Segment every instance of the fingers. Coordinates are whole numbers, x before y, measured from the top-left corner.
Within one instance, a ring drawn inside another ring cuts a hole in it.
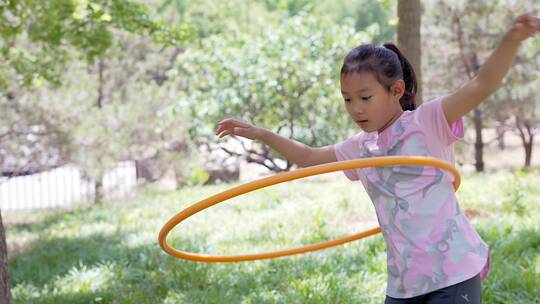
[[[227,135],[238,135],[242,136],[243,135],[239,134],[242,130],[243,129],[248,128],[252,125],[247,124],[236,119],[228,118],[229,119],[225,119],[218,123],[218,127],[216,131],[216,135],[220,138]]]
[[[518,15],[520,16],[516,17],[515,21],[516,23],[519,22],[528,22],[529,17],[533,16],[529,13],[525,13],[527,14]]]
[[[234,132],[235,128],[233,127],[225,127],[221,126],[217,129],[216,134],[219,138],[221,138],[227,135],[234,135]]]
[[[221,124],[216,131],[216,135],[220,138],[225,137],[223,136],[229,135],[233,136],[235,135],[244,136],[244,130],[248,128],[246,127],[240,127],[234,124]]]
[[[531,14],[525,14],[517,17],[511,26],[506,37],[512,40],[517,41],[522,41],[533,36],[536,33],[540,33],[540,18],[536,17]]]
[[[237,128],[233,128],[229,129],[217,130],[216,135],[220,138],[225,137],[223,136],[229,135],[234,136],[235,134],[235,129],[238,129]]]
[[[227,135],[235,135],[229,130],[225,130],[227,131],[224,131],[220,134],[218,134],[218,137],[221,138]]]
[[[247,131],[246,133],[246,128],[235,127],[233,128],[227,129],[218,134],[218,137],[221,138],[227,135],[235,136],[236,135],[243,137],[250,138],[248,135]]]
[[[236,119],[228,118],[229,119],[225,119],[218,123],[218,125],[235,125],[243,127],[247,127],[250,125],[248,124],[243,122]]]
[[[533,27],[536,31],[540,31],[540,19],[539,17],[535,17],[531,16],[530,20],[529,18],[529,23],[531,27]]]
[[[231,128],[231,124],[235,123],[231,120],[233,119],[227,119],[218,123],[218,127],[216,131],[216,136],[217,134],[220,138],[228,134],[230,134],[230,131],[222,132],[225,130],[230,130]],[[224,132],[221,134],[219,133]]]
[[[528,13],[529,14],[525,14],[518,16],[515,20],[515,24],[518,28],[522,28],[523,26],[527,26],[532,28],[536,30],[540,30],[540,18],[538,17],[533,16],[532,14]]]

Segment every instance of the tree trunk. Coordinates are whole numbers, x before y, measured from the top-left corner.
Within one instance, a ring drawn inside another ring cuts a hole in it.
[[[103,184],[102,179],[103,181],[103,176],[100,174],[95,183],[95,187],[94,202],[95,204],[99,204],[103,202],[104,194]]]
[[[469,79],[473,79],[477,75],[480,67],[475,49],[471,49],[468,57],[465,53],[465,41],[460,16],[457,12],[453,12],[453,20],[457,28],[456,33],[461,57]],[[475,130],[475,168],[477,172],[484,172],[483,150],[484,144],[482,134],[482,112],[479,107],[475,107],[473,113],[473,119]]]
[[[5,232],[0,209],[0,302],[3,304],[7,304],[11,303],[10,280],[8,263],[7,252],[7,246],[6,241]]]
[[[524,144],[525,146],[525,161],[524,168],[530,168],[531,164],[532,157],[533,141],[533,136],[531,136],[529,142]]]
[[[505,133],[506,131],[504,127],[504,124],[501,120],[500,123],[497,123],[496,127],[495,127],[497,139],[498,148],[502,151],[505,150],[506,145],[505,144]]]
[[[520,134],[520,138],[524,147],[525,156],[524,169],[531,167],[532,154],[534,139],[534,134],[530,123],[526,120],[522,121],[518,115],[515,116],[516,122],[516,126]]]
[[[100,109],[104,108],[103,107],[104,93],[104,70],[105,68],[103,59],[100,59],[98,63],[98,94],[96,102],[96,106]],[[103,175],[99,173],[99,175],[95,182],[94,187],[95,191],[94,192],[94,204],[100,204],[103,200]]]
[[[98,94],[96,104],[97,107],[101,109],[103,107],[104,91],[104,66],[103,59],[100,59],[98,63]]]
[[[397,43],[399,48],[411,64],[417,77],[418,85],[416,97],[416,103],[418,107],[423,101],[422,92],[421,54],[421,37],[420,33],[421,19],[421,5],[420,0],[399,0],[397,8],[398,21],[397,28]]]
[[[477,172],[484,172],[483,149],[484,145],[483,141],[482,130],[482,112],[478,107],[474,109],[474,114],[473,118],[476,137],[475,142],[475,168]]]

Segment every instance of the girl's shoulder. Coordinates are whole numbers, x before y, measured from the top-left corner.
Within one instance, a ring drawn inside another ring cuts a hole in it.
[[[447,145],[463,138],[463,134],[464,130],[463,121],[461,118],[453,123],[449,124],[444,113],[442,106],[442,102],[447,95],[443,95],[432,99],[419,106],[416,110],[412,111],[414,123],[416,125],[432,138],[436,140],[442,141],[443,144]]]
[[[438,110],[442,110],[442,103],[443,99],[448,95],[442,95],[425,101],[413,111],[410,111],[418,115],[425,115],[430,113],[431,112],[432,113]]]

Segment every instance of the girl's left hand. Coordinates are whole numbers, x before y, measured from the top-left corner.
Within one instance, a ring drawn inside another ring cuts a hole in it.
[[[505,34],[505,38],[516,41],[522,41],[532,36],[536,33],[540,33],[540,18],[534,16],[530,14],[525,14],[516,18],[508,32]]]

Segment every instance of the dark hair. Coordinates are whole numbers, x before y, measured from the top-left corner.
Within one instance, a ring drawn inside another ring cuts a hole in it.
[[[400,99],[400,103],[403,110],[413,110],[416,108],[415,97],[417,90],[417,82],[415,73],[411,65],[395,45],[391,43],[386,43],[382,46],[376,46],[367,44],[356,47],[349,52],[344,59],[340,74],[343,76],[351,73],[368,72],[374,73],[378,81],[389,91],[391,86],[395,80],[403,79],[405,86],[405,93]]]

